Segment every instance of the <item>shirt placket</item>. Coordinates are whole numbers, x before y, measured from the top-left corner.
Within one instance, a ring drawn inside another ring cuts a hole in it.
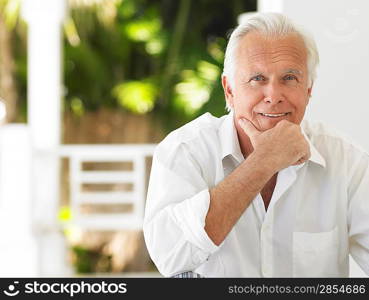
[[[264,220],[261,226],[260,236],[261,248],[261,269],[263,277],[273,277],[274,255],[273,232],[274,224],[274,220],[275,204],[281,197],[286,190],[290,188],[293,183],[296,179],[296,171],[302,167],[302,165],[294,166],[283,170],[279,172],[275,189],[267,211],[264,217]]]
[[[273,273],[273,245],[272,241],[273,223],[273,212],[268,209],[268,213],[265,215],[264,222],[262,223],[260,235],[261,249],[261,269],[263,277],[272,277]]]

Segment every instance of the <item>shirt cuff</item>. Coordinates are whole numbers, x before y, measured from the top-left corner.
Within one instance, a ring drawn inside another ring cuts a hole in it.
[[[205,225],[205,219],[209,208],[210,198],[209,190],[205,189],[194,196],[176,205],[173,209],[174,215],[180,227],[183,231],[186,240],[198,247],[200,251],[194,256],[198,258],[193,262],[199,263],[204,261],[213,253],[219,249],[219,246],[215,245],[209,237],[204,229]]]

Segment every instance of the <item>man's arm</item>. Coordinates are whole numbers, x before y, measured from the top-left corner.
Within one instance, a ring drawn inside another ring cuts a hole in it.
[[[287,121],[281,121],[273,128],[264,132],[260,132],[248,121],[244,119],[240,121],[240,125],[245,132],[250,138],[254,151],[249,155],[245,161],[220,183],[210,190],[210,204],[205,223],[205,230],[214,243],[218,246],[222,242],[254,198],[258,194],[273,175],[280,170],[291,165],[302,163],[310,157],[309,145],[302,134],[299,126]]]
[[[208,213],[206,217],[206,222],[205,231],[217,246],[222,242],[239,218],[255,197],[274,174],[274,170],[264,162],[262,157],[257,153],[253,152],[247,159],[224,180],[210,190],[210,204]]]

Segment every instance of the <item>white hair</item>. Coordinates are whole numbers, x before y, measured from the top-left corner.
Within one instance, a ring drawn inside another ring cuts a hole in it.
[[[297,34],[304,42],[307,53],[307,64],[309,85],[311,86],[316,77],[316,69],[319,62],[319,54],[313,37],[301,27],[295,24],[288,18],[286,16],[279,13],[255,13],[240,23],[234,30],[230,36],[225,53],[223,75],[226,76],[231,87],[232,87],[234,83],[235,65],[236,67],[235,58],[235,51],[240,40],[247,34],[251,32],[257,32],[266,36],[270,36],[274,38],[283,37],[290,34]],[[228,111],[232,110],[227,101],[226,107]]]

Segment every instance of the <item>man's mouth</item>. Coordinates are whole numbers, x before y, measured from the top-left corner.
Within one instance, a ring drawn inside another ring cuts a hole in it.
[[[285,112],[287,113],[260,113],[258,114],[266,117],[277,118],[286,116],[291,113],[289,112]]]

